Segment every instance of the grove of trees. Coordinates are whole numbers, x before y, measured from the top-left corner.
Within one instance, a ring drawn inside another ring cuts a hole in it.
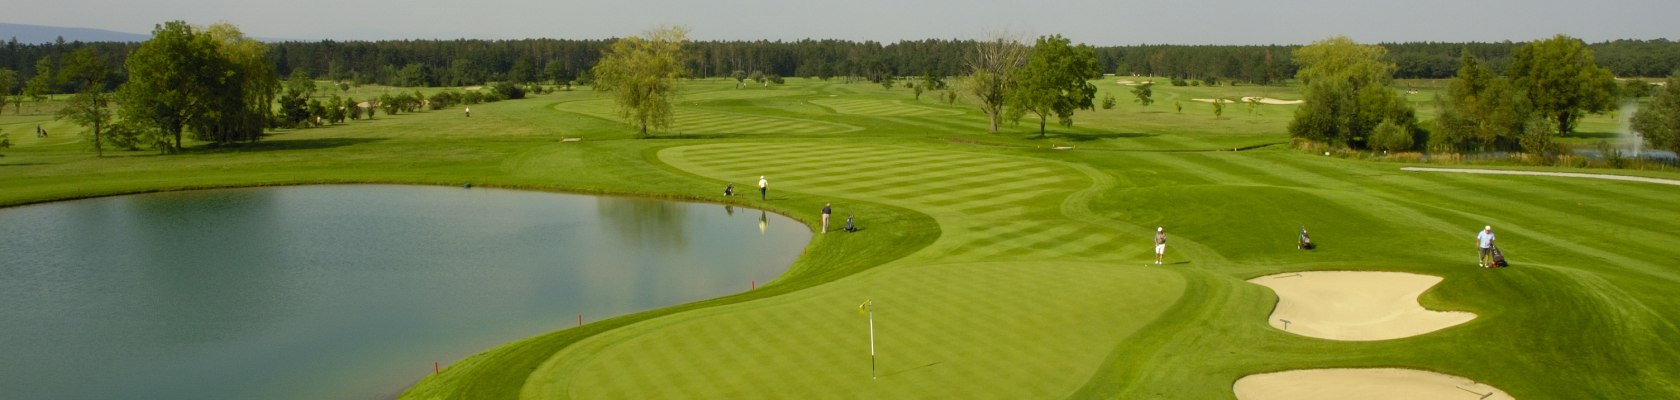
[[[1416,130],[1414,111],[1392,87],[1394,64],[1385,60],[1386,49],[1379,46],[1358,44],[1347,38],[1338,36],[1296,50],[1293,57],[1300,65],[1296,78],[1302,83],[1305,103],[1299,107],[1288,127],[1292,137],[1344,147],[1367,148],[1369,137],[1380,124],[1392,123],[1407,134]]]

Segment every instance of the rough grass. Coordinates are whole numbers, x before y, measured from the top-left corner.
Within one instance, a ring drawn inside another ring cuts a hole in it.
[[[1283,129],[1294,106],[1228,106],[1222,119],[1191,98],[1252,96],[1290,98],[1290,88],[1245,86],[1185,88],[1156,84],[1156,105],[1129,104],[1129,87],[1097,82],[1122,101],[1116,109],[1078,113],[1073,128],[1056,127],[1042,140],[1028,123],[988,135],[978,111],[871,85],[793,79],[783,87],[734,89],[732,81],[693,81],[678,110],[675,132],[635,141],[599,92],[573,91],[476,106],[470,119],[453,110],[401,115],[325,128],[279,132],[260,143],[193,150],[181,156],[122,151],[99,160],[83,150],[72,126],[37,116],[0,116],[17,147],[0,151],[0,205],[101,195],[222,186],[368,182],[474,185],[724,201],[769,208],[813,224],[823,203],[834,203],[837,220],[856,213],[864,232],[820,234],[787,274],[753,292],[603,320],[506,344],[454,363],[408,390],[406,398],[1228,398],[1233,381],[1252,373],[1324,367],[1404,367],[1444,372],[1488,383],[1521,398],[1659,398],[1680,396],[1680,353],[1671,346],[1680,314],[1680,218],[1673,186],[1563,178],[1402,172],[1397,164],[1310,155],[1281,146],[1229,151],[1287,141]],[[1275,296],[1245,278],[1302,270],[1391,270],[1443,276],[1446,280],[1421,298],[1426,307],[1475,312],[1480,317],[1467,324],[1412,338],[1352,343],[1299,337],[1266,326]],[[1500,271],[1475,268],[1472,237],[1486,223],[1495,226],[1514,266]],[[854,311],[865,298],[876,301],[880,380],[868,379],[867,322]],[[715,197],[726,181],[749,189],[761,174],[771,179],[771,199]],[[1168,266],[1149,265],[1149,236],[1156,225],[1169,232]],[[1298,227],[1308,226],[1321,249],[1302,253],[1291,242]],[[32,125],[45,122],[55,137],[36,141]],[[1185,113],[1172,112],[1173,99],[1184,99]],[[1647,171],[1640,175],[1675,178],[1677,174]]]

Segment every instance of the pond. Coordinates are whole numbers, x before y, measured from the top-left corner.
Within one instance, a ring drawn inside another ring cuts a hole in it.
[[[0,209],[0,385],[6,398],[337,399],[390,398],[441,366],[510,341],[595,320],[746,291],[779,275],[797,258],[812,236],[809,228],[781,215],[719,205],[517,191],[393,185],[331,185],[174,192],[80,200]]]

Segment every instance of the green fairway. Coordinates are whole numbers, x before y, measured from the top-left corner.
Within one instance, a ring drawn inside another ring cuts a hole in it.
[[[140,150],[95,158],[74,133],[81,128],[38,114],[0,117],[15,146],[0,153],[0,206],[149,191],[231,186],[367,182],[489,186],[704,200],[767,208],[817,227],[823,204],[834,204],[830,233],[815,235],[804,256],[775,281],[738,295],[596,321],[488,349],[420,380],[403,397],[416,399],[543,398],[1229,398],[1234,381],[1249,374],[1312,368],[1398,367],[1442,372],[1490,384],[1518,398],[1680,398],[1680,351],[1671,346],[1680,325],[1680,186],[1540,176],[1503,176],[1401,171],[1403,164],[1323,156],[1288,148],[1285,128],[1296,106],[1231,104],[1218,119],[1200,98],[1300,98],[1292,86],[1173,87],[1157,77],[1152,106],[1137,105],[1119,76],[1094,82],[1121,101],[1113,110],[1079,111],[1071,128],[1054,126],[1040,139],[1035,119],[990,135],[976,107],[941,102],[936,91],[917,99],[905,89],[794,78],[783,86],[735,88],[734,80],[688,80],[670,131],[637,140],[604,94],[580,89],[473,106],[470,119],[455,109],[386,116],[323,128],[279,131],[257,143],[162,156]],[[1415,337],[1371,342],[1342,342],[1304,337],[1274,329],[1266,321],[1278,298],[1247,278],[1307,270],[1402,271],[1445,278],[1419,300],[1430,309],[1476,312],[1472,322]],[[1474,234],[1491,223],[1513,267],[1495,270],[1476,268]],[[856,311],[865,299],[874,301],[879,379],[870,379],[868,320]],[[1582,122],[1581,138],[1614,135],[1610,116],[1594,116]],[[1158,225],[1170,235],[1165,266],[1152,266],[1151,236]],[[1440,88],[1420,85],[1411,99],[1423,119],[1433,118],[1427,99]],[[1523,168],[1680,178],[1675,172]],[[1294,233],[1309,228],[1319,250],[1297,251]],[[768,202],[751,190],[760,175],[771,182]],[[856,215],[862,232],[837,232],[847,215]],[[38,122],[54,133],[46,140],[29,134]],[[733,183],[744,196],[720,197],[724,183]]]

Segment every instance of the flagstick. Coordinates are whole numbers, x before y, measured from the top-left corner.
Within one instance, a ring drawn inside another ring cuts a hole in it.
[[[869,307],[868,313],[869,317],[870,339],[871,370],[872,379],[877,379],[876,372],[875,345],[875,337],[873,327],[873,307]]]

